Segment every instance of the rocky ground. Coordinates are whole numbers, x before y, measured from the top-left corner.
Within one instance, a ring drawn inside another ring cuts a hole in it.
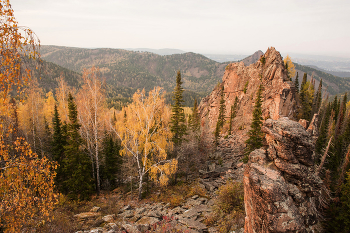
[[[205,219],[212,213],[215,202],[216,193],[219,187],[225,184],[229,180],[242,181],[243,175],[243,162],[239,161],[243,157],[244,139],[243,134],[237,134],[220,140],[219,146],[215,152],[210,155],[206,165],[206,169],[198,171],[200,178],[197,179],[197,186],[206,192],[205,198],[198,195],[194,195],[187,199],[180,205],[172,209],[170,203],[146,203],[138,204],[138,202],[132,201],[121,207],[118,214],[102,215],[99,207],[94,207],[88,212],[81,213],[75,215],[76,220],[88,228],[83,231],[78,231],[79,233],[92,232],[110,233],[117,232],[187,232],[191,233],[200,232],[218,232],[215,227],[208,227],[205,223]],[[244,232],[242,228],[235,232]],[[99,226],[97,227],[88,227],[90,226]]]

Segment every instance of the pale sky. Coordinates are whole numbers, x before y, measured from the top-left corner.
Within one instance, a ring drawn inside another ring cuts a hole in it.
[[[273,46],[282,53],[295,53],[350,57],[350,0],[197,0],[10,0],[20,26],[29,26],[38,36],[42,44],[94,48],[98,47],[121,48],[172,48],[201,53],[234,54],[250,54],[260,49],[264,52],[269,46]]]

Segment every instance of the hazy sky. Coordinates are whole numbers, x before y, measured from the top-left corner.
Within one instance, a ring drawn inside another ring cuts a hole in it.
[[[203,53],[240,54],[250,54],[260,49],[264,52],[271,45],[283,53],[296,53],[326,55],[350,57],[350,0],[344,0],[199,0],[10,0],[16,16],[20,25],[27,26],[34,30],[44,45],[57,45],[81,47],[140,48],[173,48]]]

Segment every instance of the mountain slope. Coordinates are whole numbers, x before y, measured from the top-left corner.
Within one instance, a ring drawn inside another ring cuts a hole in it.
[[[167,92],[172,91],[175,85],[176,70],[181,70],[184,89],[196,92],[202,92],[206,93],[210,92],[219,81],[221,81],[225,68],[228,63],[219,63],[209,59],[202,55],[193,53],[177,54],[162,56],[156,54],[145,52],[140,53],[136,52],[118,49],[94,49],[74,48],[55,46],[42,46],[41,51],[42,59],[55,63],[66,68],[80,73],[86,68],[93,66],[99,67],[108,84],[115,86],[122,86],[137,89],[143,89],[149,90],[156,86],[162,86]]]
[[[304,73],[306,72],[308,75],[308,79],[309,81],[311,77],[313,74],[313,76],[317,82],[315,87],[317,87],[320,80],[322,79],[323,83],[323,87],[324,87],[328,86],[327,91],[332,95],[334,95],[350,91],[350,80],[345,78],[338,77],[333,75],[313,68],[295,63],[294,63],[296,71],[299,72],[299,82],[301,82]]]

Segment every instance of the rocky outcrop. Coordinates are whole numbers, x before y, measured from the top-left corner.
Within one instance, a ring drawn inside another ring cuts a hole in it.
[[[252,118],[252,114],[256,97],[256,93],[261,83],[264,87],[263,98],[263,115],[264,119],[271,118],[276,120],[282,116],[288,117],[292,119],[297,106],[295,98],[295,91],[294,84],[288,79],[283,60],[280,54],[274,47],[270,47],[263,56],[265,61],[264,65],[261,60],[246,67],[243,62],[229,64],[226,68],[222,83],[216,87],[210,95],[202,99],[199,109],[201,117],[202,125],[208,125],[209,131],[213,131],[218,118],[221,86],[224,85],[225,101],[226,109],[225,116],[229,117],[231,107],[234,103],[236,97],[238,97],[238,107],[237,116],[233,122],[234,130],[243,129],[249,127]]]
[[[263,126],[263,130],[266,134],[266,141],[269,147],[259,149],[252,152],[249,156],[249,162],[245,165],[243,183],[244,181],[246,219],[245,220],[245,233],[262,232],[318,232],[320,214],[320,210],[325,204],[325,197],[327,193],[322,181],[315,173],[314,160],[314,132],[312,123],[307,131],[301,124],[284,117],[277,120],[267,119]]]

